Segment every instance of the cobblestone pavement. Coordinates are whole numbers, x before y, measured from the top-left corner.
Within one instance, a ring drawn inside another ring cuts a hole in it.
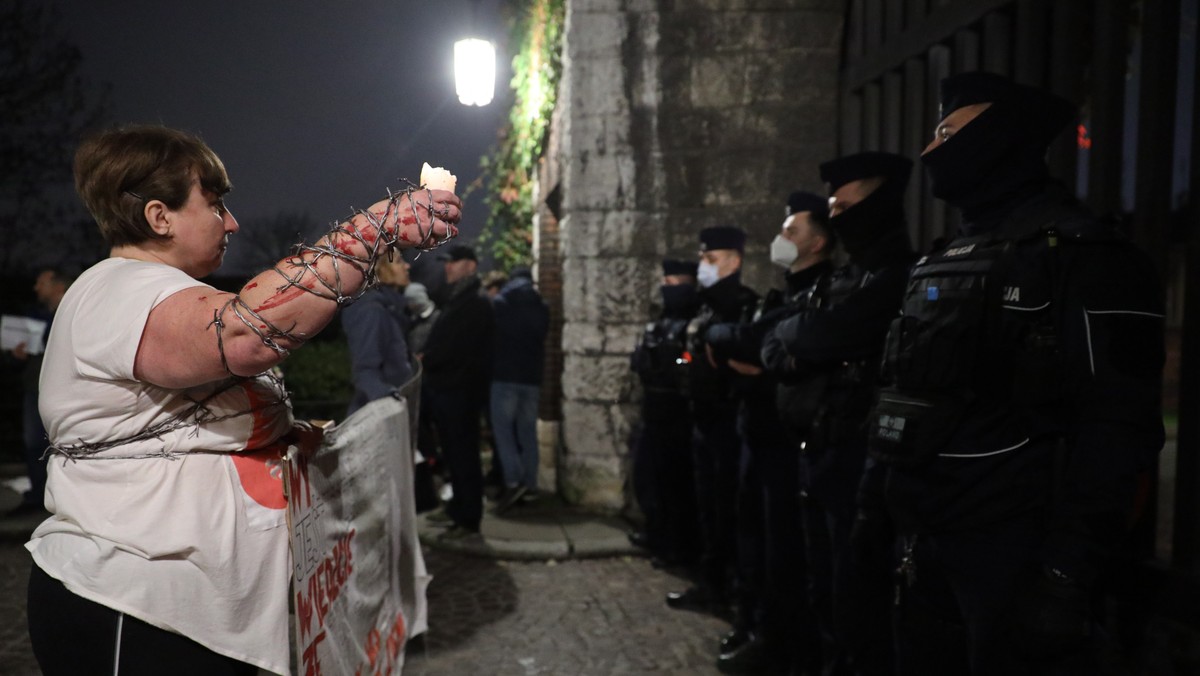
[[[636,674],[647,673],[701,675],[718,673],[713,665],[716,642],[728,625],[713,617],[667,609],[662,598],[667,591],[683,588],[682,580],[651,567],[647,560],[631,557],[564,561],[553,565],[542,562],[509,562],[465,556],[443,551],[427,550],[427,565],[435,578],[429,589],[430,629],[422,644],[411,647],[404,672],[407,676],[428,676],[478,674],[503,676]],[[20,542],[0,542],[0,671],[3,676],[31,676],[39,674],[27,639],[25,616],[25,592],[31,561]]]
[[[26,623],[26,591],[30,568],[32,564],[29,554],[20,542],[0,542],[0,618],[4,618],[0,625],[0,674],[8,676],[31,676],[40,674],[29,644]]]
[[[723,621],[704,615],[669,610],[662,601],[666,591],[683,588],[682,579],[651,567],[646,559],[628,557],[547,562],[510,562],[465,556],[441,550],[426,550],[427,564],[435,578],[429,589],[430,629],[422,643],[409,646],[405,676],[495,675],[500,676],[582,676],[628,674],[714,675],[715,642],[728,627]],[[0,676],[35,676],[39,674],[26,634],[25,593],[31,561],[21,542],[0,540]],[[1157,621],[1148,641],[1146,664],[1133,668],[1110,665],[1105,674],[1160,676],[1200,675],[1200,636],[1188,629]]]
[[[636,674],[648,673],[700,675],[718,673],[714,665],[717,640],[729,628],[723,621],[709,616],[667,609],[663,599],[666,591],[682,589],[685,583],[673,575],[654,569],[646,559],[631,557],[573,560],[550,564],[543,562],[508,562],[464,556],[437,550],[426,550],[427,564],[435,578],[429,589],[430,628],[423,645],[410,647],[404,672],[408,676],[491,674],[502,676]]]

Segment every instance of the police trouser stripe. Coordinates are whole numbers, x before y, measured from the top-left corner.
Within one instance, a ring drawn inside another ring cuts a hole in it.
[[[123,612],[118,614],[116,628],[113,668],[113,676],[119,676],[120,651],[123,629],[123,621],[125,616]]]

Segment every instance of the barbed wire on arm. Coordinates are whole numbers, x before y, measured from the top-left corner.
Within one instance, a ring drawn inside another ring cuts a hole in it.
[[[377,283],[376,263],[384,256],[391,258],[402,243],[423,252],[434,250],[454,238],[450,230],[440,239],[434,236],[434,222],[450,217],[449,204],[440,210],[435,208],[431,190],[402,179],[405,187],[397,192],[388,191],[387,205],[382,214],[358,208],[347,221],[333,223],[328,233],[314,244],[297,243],[289,256],[272,268],[284,281],[276,290],[277,295],[296,288],[334,302],[340,307],[352,303]],[[232,313],[235,319],[247,327],[270,349],[284,358],[293,350],[283,344],[298,346],[307,341],[307,337],[294,333],[295,325],[284,328],[273,323],[235,294],[217,310],[208,326],[214,329],[222,365],[230,377],[210,395],[193,402],[184,410],[135,434],[102,442],[78,442],[49,445],[42,458],[60,454],[70,461],[93,459],[173,458],[192,453],[218,453],[201,449],[170,451],[164,446],[160,451],[129,454],[100,454],[125,445],[164,437],[181,429],[192,427],[192,436],[198,435],[201,427],[288,403],[289,399],[281,379],[269,371],[255,376],[241,376],[231,372],[225,352],[224,335],[227,314]],[[260,377],[268,378],[282,396],[245,409],[218,414],[208,406],[213,398],[244,381]],[[407,199],[418,237],[414,243],[402,230],[401,199]],[[363,279],[354,291],[345,287],[342,266],[350,266]],[[354,253],[354,247],[345,245],[346,237],[362,246],[363,254]],[[318,267],[326,258],[331,262],[329,278]],[[413,196],[423,191],[428,201],[421,203]],[[355,219],[361,215],[366,227],[355,225]],[[429,226],[422,226],[422,209]]]
[[[390,260],[401,243],[409,244],[420,251],[431,251],[452,239],[450,234],[439,240],[434,235],[434,224],[437,218],[448,218],[449,205],[440,211],[435,208],[431,190],[402,179],[405,185],[403,190],[396,192],[388,191],[387,205],[381,215],[366,209],[357,209],[347,221],[334,223],[328,233],[314,244],[298,243],[290,256],[272,268],[284,281],[276,290],[279,294],[294,288],[344,306],[356,300],[377,283],[377,263],[384,255]],[[256,334],[269,349],[284,357],[290,352],[280,341],[295,345],[306,343],[307,337],[294,334],[293,327],[282,328],[263,317],[236,295],[215,313],[212,325],[216,332],[223,367],[232,375],[224,350],[225,313],[231,309],[235,317]],[[406,199],[418,234],[417,242],[413,242],[402,232],[401,199]],[[351,266],[362,279],[355,290],[349,293],[344,287],[343,266]],[[347,238],[360,245],[364,253],[354,253],[354,246],[342,246]],[[370,225],[369,230],[354,224],[359,215]],[[322,273],[320,263],[330,260],[331,273]],[[422,190],[428,200],[423,205],[413,196]],[[428,228],[422,226],[422,208],[428,222]]]
[[[399,192],[388,191],[387,205],[382,216],[359,208],[347,221],[335,223],[329,233],[315,244],[309,246],[302,241],[294,247],[293,254],[285,262],[297,271],[291,276],[277,265],[273,269],[286,281],[279,291],[294,287],[343,305],[355,300],[376,283],[376,266],[380,256],[387,255],[389,262],[394,251],[404,242],[421,251],[433,250],[449,241],[451,235],[439,240],[435,238],[433,225],[436,219],[449,217],[449,206],[439,212],[435,207],[431,190],[405,181],[406,187]],[[343,264],[351,265],[366,280],[353,295],[347,295],[342,288],[341,268]],[[401,230],[400,201],[402,197],[407,199],[418,234],[418,240],[412,243]],[[339,246],[336,242],[341,237],[348,237],[362,246],[365,254],[357,255]],[[322,276],[317,267],[325,258],[331,259],[334,279],[329,280]],[[362,216],[371,227],[372,232],[366,233],[352,223],[357,216]],[[320,283],[321,289],[301,283],[307,273]],[[425,192],[428,202],[422,206],[413,196],[417,190]],[[422,227],[420,208],[425,208],[429,228]]]

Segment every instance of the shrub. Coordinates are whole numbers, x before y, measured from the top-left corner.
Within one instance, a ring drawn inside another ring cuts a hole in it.
[[[353,391],[349,350],[345,337],[339,334],[328,339],[314,341],[297,350],[279,366],[284,373],[284,381],[291,396],[294,411],[298,419],[318,418],[323,419],[340,419],[344,417],[345,411]]]

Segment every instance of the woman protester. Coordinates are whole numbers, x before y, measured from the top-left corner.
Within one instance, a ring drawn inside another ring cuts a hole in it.
[[[33,557],[28,606],[29,630],[35,654],[45,674],[253,674],[260,668],[283,674],[289,672],[288,587],[291,573],[280,460],[289,443],[309,450],[319,444],[319,432],[293,419],[283,386],[268,371],[332,320],[336,310],[372,284],[376,263],[399,248],[431,249],[455,236],[462,203],[452,192],[409,187],[338,223],[317,243],[303,246],[232,294],[197,281],[218,269],[230,238],[240,227],[222,200],[232,187],[222,161],[203,141],[191,134],[158,126],[137,126],[105,131],[83,142],[75,157],[75,186],[111,248],[111,255],[84,273],[63,299],[47,346],[39,406],[51,443],[46,505],[52,516],[37,528],[27,546]]]

